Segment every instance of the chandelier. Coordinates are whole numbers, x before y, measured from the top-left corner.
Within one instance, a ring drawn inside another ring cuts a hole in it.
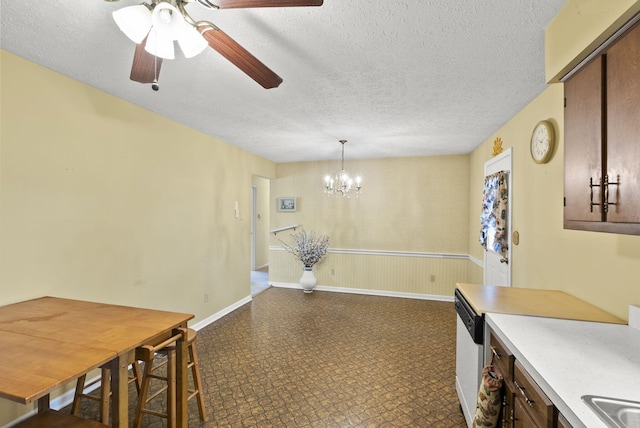
[[[355,179],[355,186],[354,181],[345,170],[344,165],[344,146],[347,141],[345,140],[339,140],[342,146],[342,158],[341,169],[332,179],[328,174],[325,178],[325,193],[330,196],[335,196],[350,197],[352,194],[359,195],[361,190],[361,177],[357,176]]]

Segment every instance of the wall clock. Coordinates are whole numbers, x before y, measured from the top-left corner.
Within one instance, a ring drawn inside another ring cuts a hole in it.
[[[554,128],[552,123],[547,120],[542,120],[535,125],[531,138],[530,147],[531,156],[535,163],[541,164],[549,162],[554,154],[556,141]]]

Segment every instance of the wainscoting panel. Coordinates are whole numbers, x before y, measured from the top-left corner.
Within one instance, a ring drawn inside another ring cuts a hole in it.
[[[314,268],[319,286],[380,291],[392,293],[406,293],[426,295],[453,296],[456,282],[468,282],[469,266],[470,261],[468,255],[380,251],[372,251],[332,249],[323,261]],[[281,247],[270,247],[269,256],[269,282],[297,284],[302,272],[302,264]]]

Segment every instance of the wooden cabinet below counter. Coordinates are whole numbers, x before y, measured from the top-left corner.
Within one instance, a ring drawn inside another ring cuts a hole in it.
[[[494,336],[506,347],[506,352],[514,354],[514,418],[519,421],[506,421],[504,427],[523,426],[546,426],[559,427],[568,427],[567,420],[574,428],[607,428],[606,424],[595,410],[585,403],[585,396],[592,394],[640,403],[640,392],[637,381],[640,377],[640,330],[628,325],[568,320],[531,316],[486,313],[485,318],[486,340],[485,361],[489,361],[490,337]],[[530,391],[536,389],[536,384],[543,393],[538,399]],[[524,372],[532,381],[528,387],[522,380]],[[544,404],[541,411],[536,410],[536,400]],[[526,396],[516,388],[515,382],[522,386]],[[540,419],[535,416],[535,412],[543,414]],[[534,406],[530,406],[527,400],[534,401]],[[548,401],[554,405],[552,411]],[[525,417],[519,417],[518,410]]]
[[[489,329],[489,343],[494,367],[504,377],[501,418],[497,426],[505,428],[547,428],[566,427],[570,425],[560,425],[558,417],[558,411],[547,396],[515,358],[513,353],[503,344],[493,331]]]

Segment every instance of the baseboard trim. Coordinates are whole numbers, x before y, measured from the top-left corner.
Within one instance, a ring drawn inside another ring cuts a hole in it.
[[[190,327],[197,331],[203,328],[221,318],[239,308],[252,300],[251,296],[247,296],[239,301],[223,309],[199,322],[194,324]]]

